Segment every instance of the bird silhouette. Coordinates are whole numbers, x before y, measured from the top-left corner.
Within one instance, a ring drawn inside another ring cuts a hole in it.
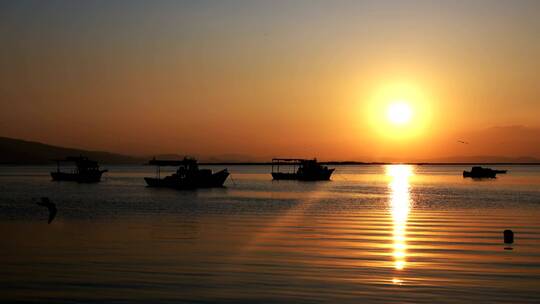
[[[468,142],[460,140],[456,141],[463,144],[470,144]]]
[[[49,212],[48,224],[50,224],[54,219],[57,213],[57,209],[55,204],[51,202],[50,201],[48,197],[41,197],[41,202],[38,202],[36,203],[37,205],[47,207],[47,208]]]

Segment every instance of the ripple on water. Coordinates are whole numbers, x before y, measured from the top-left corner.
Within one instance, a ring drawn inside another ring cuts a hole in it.
[[[292,302],[296,303],[341,302],[385,303],[390,302],[540,302],[537,288],[540,284],[540,169],[513,167],[511,173],[495,182],[475,183],[460,176],[461,167],[338,167],[344,174],[327,183],[270,182],[266,167],[245,169],[232,167],[236,183],[225,188],[183,192],[145,188],[141,177],[147,173],[138,168],[109,168],[113,173],[102,183],[91,186],[50,182],[44,168],[10,168],[0,174],[0,230],[4,237],[0,254],[2,271],[0,292],[2,299],[39,302],[92,302],[97,300],[111,302]],[[45,211],[37,207],[32,200],[45,194],[56,202],[59,212],[53,224],[47,226]],[[502,231],[509,228],[516,232],[516,241],[508,251],[502,241]]]

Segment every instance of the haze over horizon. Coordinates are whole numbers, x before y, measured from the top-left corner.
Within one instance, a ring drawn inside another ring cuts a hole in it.
[[[184,153],[208,156],[234,154],[256,157],[279,156],[316,157],[320,159],[378,161],[388,158],[405,161],[434,159],[452,156],[493,155],[511,157],[540,157],[540,80],[537,75],[540,68],[540,1],[478,1],[449,3],[442,1],[297,1],[293,2],[233,1],[161,1],[159,6],[141,1],[46,2],[42,1],[0,2],[0,34],[3,46],[0,51],[0,135],[56,145],[129,154]]]

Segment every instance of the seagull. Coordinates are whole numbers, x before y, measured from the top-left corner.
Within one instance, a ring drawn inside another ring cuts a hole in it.
[[[36,203],[37,205],[47,207],[47,208],[49,212],[48,224],[50,224],[54,219],[57,213],[57,210],[56,205],[49,200],[48,197],[41,197],[41,202],[38,202]]]

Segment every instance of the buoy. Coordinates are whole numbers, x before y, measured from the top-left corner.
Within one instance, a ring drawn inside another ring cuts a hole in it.
[[[504,233],[504,242],[507,244],[512,244],[514,241],[514,234],[512,230],[504,230],[503,235]]]

